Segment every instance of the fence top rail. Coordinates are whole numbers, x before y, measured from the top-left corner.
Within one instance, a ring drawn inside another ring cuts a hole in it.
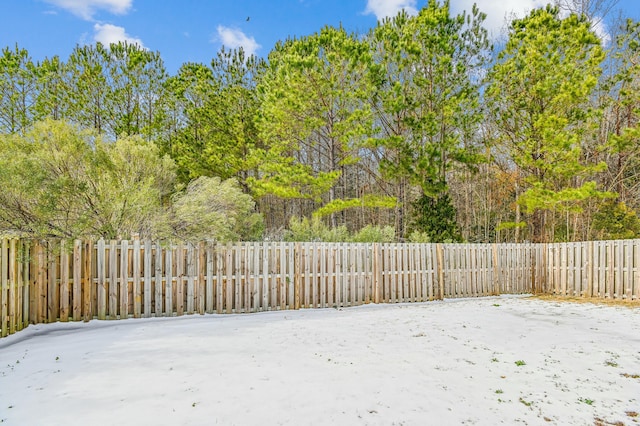
[[[540,243],[524,242],[479,243],[475,242],[467,243],[424,243],[402,242],[334,242],[308,241],[301,242],[281,241],[246,241],[224,242],[210,240],[196,241],[179,241],[148,239],[63,239],[57,238],[53,239],[25,238],[14,236],[0,236],[0,241],[16,241],[34,244],[59,246],[63,242],[67,248],[73,248],[74,244],[91,244],[95,247],[103,244],[107,249],[114,245],[119,248],[125,243],[130,249],[139,243],[141,248],[150,247],[154,249],[158,247],[172,249],[204,246],[205,247],[227,247],[231,248],[240,247],[292,247],[296,246],[305,247],[314,246],[337,247],[370,247],[377,246],[383,248],[418,247],[431,247],[440,246],[444,248],[452,248],[471,247],[475,248],[490,247],[528,247],[563,247],[580,246],[590,244],[608,245],[623,244],[640,245],[640,239],[612,240],[595,240],[571,242]]]

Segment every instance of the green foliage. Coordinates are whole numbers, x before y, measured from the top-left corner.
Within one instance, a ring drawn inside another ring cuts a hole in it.
[[[413,203],[413,212],[414,218],[412,224],[413,229],[411,235],[418,239],[426,238],[429,242],[439,243],[444,242],[462,242],[462,237],[458,229],[455,215],[455,211],[448,193],[435,198],[424,195]]]
[[[640,167],[640,128],[638,124],[640,119],[640,22],[629,19],[625,23],[620,32],[610,55],[612,63],[611,68],[616,71],[606,79],[602,85],[604,96],[603,104],[609,113],[603,117],[607,120],[602,123],[602,128],[610,129],[610,134],[602,151],[607,153],[606,158],[610,173],[605,184],[615,189],[620,199],[637,208],[637,178]]]
[[[0,57],[0,132],[23,134],[33,122],[35,113],[34,106],[37,93],[37,81],[38,71],[36,66],[32,61],[26,49],[22,49],[16,45],[14,49],[3,48]]]
[[[448,1],[428,0],[414,17],[404,12],[382,21],[366,36],[353,35],[341,28],[326,27],[309,36],[278,43],[266,61],[238,50],[220,50],[209,64],[186,63],[175,76],[168,77],[159,54],[128,43],[77,46],[66,61],[54,56],[34,63],[26,50],[16,46],[2,49],[0,61],[0,231],[41,236],[168,236],[186,239],[213,238],[221,240],[258,238],[264,226],[247,194],[251,194],[267,217],[270,231],[283,228],[291,215],[317,217],[290,224],[291,237],[298,240],[446,242],[462,240],[454,207],[473,201],[459,217],[465,239],[487,241],[495,229],[502,240],[510,235],[535,241],[568,240],[592,234],[595,238],[635,238],[639,236],[637,179],[640,171],[640,23],[629,19],[608,54],[608,76],[602,76],[604,52],[586,17],[562,14],[554,7],[539,8],[511,24],[509,38],[483,81],[491,51],[483,24],[485,16],[474,6],[470,12],[452,16]],[[479,168],[481,146],[490,164],[476,183],[468,172]],[[356,233],[346,231],[371,223],[396,225],[397,238],[389,227],[366,226]],[[175,179],[184,191],[172,197]]]
[[[113,143],[105,142],[93,132],[80,130],[62,121],[46,120],[37,124],[23,136],[0,136],[0,186],[4,188],[0,196],[0,229],[16,232],[37,237],[63,237],[100,236],[105,238],[128,237],[135,232],[146,237],[154,234],[157,218],[162,215],[162,203],[173,189],[174,169],[171,159],[160,157],[156,146],[137,138],[123,138]]]
[[[97,137],[93,142],[95,147],[92,153],[92,161],[87,168],[85,176],[79,175],[80,180],[87,179],[85,197],[94,210],[91,218],[92,232],[106,238],[126,238],[134,234],[138,234],[144,237],[150,237],[156,234],[162,225],[163,204],[174,190],[175,174],[175,166],[172,160],[166,156],[161,157],[158,148],[155,144],[146,141],[139,136],[118,138],[115,142],[106,142]]]
[[[419,188],[418,196],[438,198],[448,191],[447,176],[455,167],[472,168],[482,160],[477,151],[478,127],[482,119],[480,107],[480,81],[477,77],[489,59],[490,48],[486,30],[481,26],[486,16],[474,6],[469,14],[451,15],[448,1],[442,2],[429,0],[416,16],[410,16],[403,11],[393,18],[383,20],[368,36],[374,60],[371,72],[376,89],[371,100],[376,114],[376,134],[368,143],[380,157],[379,170],[382,178],[397,184],[394,191],[399,201],[396,211],[401,233],[405,234],[406,210],[411,204],[407,183]],[[414,223],[409,225],[409,232],[423,226]]]
[[[37,95],[34,106],[36,120],[42,120],[47,117],[56,120],[60,120],[66,113],[67,107],[65,103],[70,97],[70,88],[68,84],[66,72],[66,65],[61,61],[59,57],[55,56],[52,59],[46,58],[39,64],[37,75]]]
[[[127,135],[144,135],[148,141],[161,134],[164,96],[163,87],[166,74],[160,55],[136,45],[121,42],[107,46],[101,44],[76,46],[65,64],[59,57],[45,58],[41,63],[33,63],[27,51],[16,46],[14,50],[5,48],[0,57],[0,132],[24,134],[36,121],[46,118],[63,119],[85,128],[92,128],[112,139]]]
[[[381,227],[379,226],[367,225],[354,234],[349,240],[351,242],[363,243],[367,242],[390,243],[396,241],[395,230],[390,226]]]
[[[527,225],[526,222],[501,222],[496,228],[497,231],[514,229],[519,228],[526,228]]]
[[[46,69],[44,85],[39,102],[45,113],[55,118],[62,118],[75,123],[84,128],[92,128],[112,139],[128,135],[143,135],[149,140],[158,136],[161,132],[162,124],[161,120],[164,97],[163,87],[167,76],[163,63],[158,52],[152,52],[134,44],[119,42],[108,46],[98,43],[94,45],[77,46],[72,52],[66,64],[51,62]]]
[[[174,236],[182,240],[197,241],[205,240],[226,241],[251,240],[259,239],[262,235],[263,227],[262,216],[254,212],[255,204],[250,196],[243,193],[237,181],[233,179],[222,181],[216,177],[211,178],[202,176],[190,182],[185,191],[174,196],[171,223]]]
[[[413,243],[431,243],[431,240],[429,235],[427,232],[414,230],[410,234],[408,238],[408,242]]]
[[[320,202],[323,194],[327,193],[335,184],[340,174],[338,171],[326,172],[314,172],[313,167],[297,162],[294,156],[282,151],[273,145],[269,150],[258,149],[253,152],[255,159],[259,158],[260,177],[249,176],[247,183],[255,197],[259,198],[268,195],[273,195],[280,198],[291,199],[308,199]]]
[[[606,84],[611,91],[611,103],[614,108],[625,112],[617,117],[616,127],[617,131],[612,136],[609,147],[616,153],[624,153],[637,152],[638,146],[637,142],[640,130],[637,125],[637,121],[640,116],[640,63],[638,59],[640,55],[640,22],[629,19],[625,23],[623,30],[617,38],[617,50],[614,57],[617,61],[616,73],[610,77]]]
[[[200,176],[217,176],[223,179],[236,178],[244,188],[251,170],[255,169],[255,164],[251,162],[253,150],[260,147],[255,121],[258,104],[255,86],[262,76],[266,65],[264,61],[252,55],[247,57],[242,49],[228,51],[222,48],[209,65],[189,63],[183,65],[176,76],[169,79],[167,86],[171,101],[179,117],[184,117],[184,123],[176,124],[176,131],[167,135],[162,142],[165,151],[173,157],[178,165],[178,178],[185,183]]]
[[[396,199],[391,197],[378,196],[372,195],[366,195],[361,198],[351,199],[337,199],[329,202],[314,212],[314,215],[322,217],[351,208],[394,208],[396,204]]]
[[[316,241],[331,242],[343,242],[347,241],[349,237],[347,228],[343,225],[335,228],[331,228],[324,223],[319,217],[315,216],[310,220],[306,218],[299,219],[295,217],[292,217],[289,224],[289,231],[285,236],[285,241],[291,241],[312,242]]]
[[[372,115],[367,101],[371,87],[367,72],[371,58],[366,44],[342,28],[326,27],[312,35],[279,43],[269,56],[269,67],[258,87],[260,106],[258,113],[258,130],[266,148],[254,151],[259,174],[248,182],[257,198],[270,194],[282,198],[307,198],[327,206],[320,214],[330,215],[332,223],[336,224],[336,213],[347,208],[359,206],[369,201],[350,189],[348,178],[357,172],[360,160],[358,152],[372,132]]]
[[[332,228],[323,222],[317,215],[310,219],[304,218],[300,219],[293,217],[289,224],[289,230],[285,237],[287,241],[314,242],[312,241],[331,242],[355,242],[359,243],[372,242],[395,242],[395,230],[389,226],[384,227],[368,225],[355,233],[351,234],[344,225]]]
[[[479,160],[468,140],[481,120],[479,109],[479,83],[473,76],[475,70],[480,70],[488,58],[489,47],[486,30],[480,27],[485,17],[475,6],[471,14],[451,15],[448,2],[429,1],[417,16],[411,17],[404,12],[379,24],[370,36],[377,67],[378,85],[375,100],[381,113],[379,136],[373,141],[377,147],[383,147],[386,153],[381,165],[384,175],[395,179],[406,177],[412,183],[421,187],[423,194],[436,197],[446,191],[446,173],[455,164],[472,165]]]
[[[164,96],[164,83],[168,77],[159,53],[145,49],[138,45],[125,42],[111,43],[108,49],[108,57],[104,57],[105,71],[109,85],[109,90],[107,94],[107,104],[103,108],[109,113],[106,117],[107,125],[107,133],[114,137],[122,137],[128,135],[143,135],[148,141],[157,138],[161,133],[161,118]]]
[[[593,399],[579,397],[578,400],[579,401],[584,403],[588,405],[593,405],[595,402],[595,400],[591,400]]]
[[[531,407],[533,404],[533,402],[527,401],[524,398],[520,397],[519,400],[519,402],[528,407]]]
[[[624,202],[618,202],[613,200],[609,200],[601,204],[594,217],[592,227],[592,231],[595,238],[602,240],[625,239],[631,239],[640,237],[640,220],[634,210],[629,208]]]
[[[263,228],[262,217],[254,212],[255,206],[250,196],[243,193],[236,181],[202,177],[191,182],[183,193],[170,197],[174,189],[175,165],[171,159],[159,155],[157,146],[138,137],[124,137],[108,143],[94,132],[84,131],[61,121],[48,120],[37,124],[23,137],[17,135],[0,137],[0,185],[6,189],[0,195],[0,229],[38,237],[79,237],[128,238],[135,233],[144,238],[174,237],[190,241],[208,239],[222,241],[260,238]],[[174,204],[167,210],[170,200]]]

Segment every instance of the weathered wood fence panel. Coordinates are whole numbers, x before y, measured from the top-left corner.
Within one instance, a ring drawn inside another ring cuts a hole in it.
[[[640,240],[550,244],[369,244],[331,243],[288,243],[270,242],[227,244],[167,244],[149,241],[35,241],[3,238],[0,242],[0,332],[2,337],[20,331],[28,324],[70,320],[109,319],[169,316],[199,313],[242,313],[290,309],[354,306],[369,303],[421,302],[434,299],[528,293],[546,293],[569,296],[640,299]]]
[[[568,243],[548,244],[545,248],[545,254],[547,265],[544,278],[546,285],[545,292],[557,295],[607,298],[620,299],[640,299],[640,240],[621,240],[617,241],[600,241],[580,243]]]

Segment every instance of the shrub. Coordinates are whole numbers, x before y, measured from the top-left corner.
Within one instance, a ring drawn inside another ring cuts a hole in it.
[[[344,242],[348,240],[348,232],[345,225],[333,229],[326,225],[319,217],[315,216],[310,220],[306,218],[300,219],[292,216],[289,225],[289,229],[285,236],[285,240],[289,241],[312,242],[316,241],[327,242]]]
[[[640,236],[640,220],[637,216],[635,211],[627,206],[624,202],[618,202],[610,200],[601,205],[594,217],[593,228],[596,239],[631,239]]]
[[[208,240],[226,241],[235,240],[250,240],[260,238],[263,230],[263,223],[262,216],[254,212],[255,205],[250,195],[243,193],[237,181],[233,179],[222,181],[216,177],[206,177],[202,176],[192,181],[187,187],[185,192],[174,196],[174,201],[171,222],[174,235],[180,239],[193,241]]]
[[[390,243],[395,241],[395,231],[393,227],[389,226],[382,227],[378,226],[367,225],[349,238],[349,241],[354,242],[377,242],[382,243],[386,242]]]
[[[315,241],[324,242],[391,242],[395,241],[395,230],[390,226],[381,227],[379,226],[367,225],[358,232],[351,234],[344,225],[332,228],[323,222],[317,215],[311,219],[305,218],[301,219],[294,217],[290,220],[289,228],[285,235],[285,240],[290,241],[301,241],[311,242]]]

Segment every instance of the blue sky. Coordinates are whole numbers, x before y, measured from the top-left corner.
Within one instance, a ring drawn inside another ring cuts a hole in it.
[[[288,37],[308,35],[327,25],[343,25],[347,30],[363,33],[375,25],[378,19],[397,13],[402,7],[413,13],[425,4],[426,0],[107,0],[2,0],[2,13],[0,17],[0,47],[17,45],[28,50],[34,60],[59,55],[64,61],[76,45],[125,40],[136,42],[151,50],[160,52],[169,73],[174,74],[184,62],[209,63],[223,44],[229,47],[241,46],[265,57],[277,41]],[[494,35],[498,35],[507,15],[512,12],[520,16],[532,8],[546,4],[550,0],[475,0],[480,9],[488,14],[487,25]],[[616,7],[624,15],[640,21],[640,0],[619,0]],[[453,12],[469,10],[474,0],[450,0]]]

